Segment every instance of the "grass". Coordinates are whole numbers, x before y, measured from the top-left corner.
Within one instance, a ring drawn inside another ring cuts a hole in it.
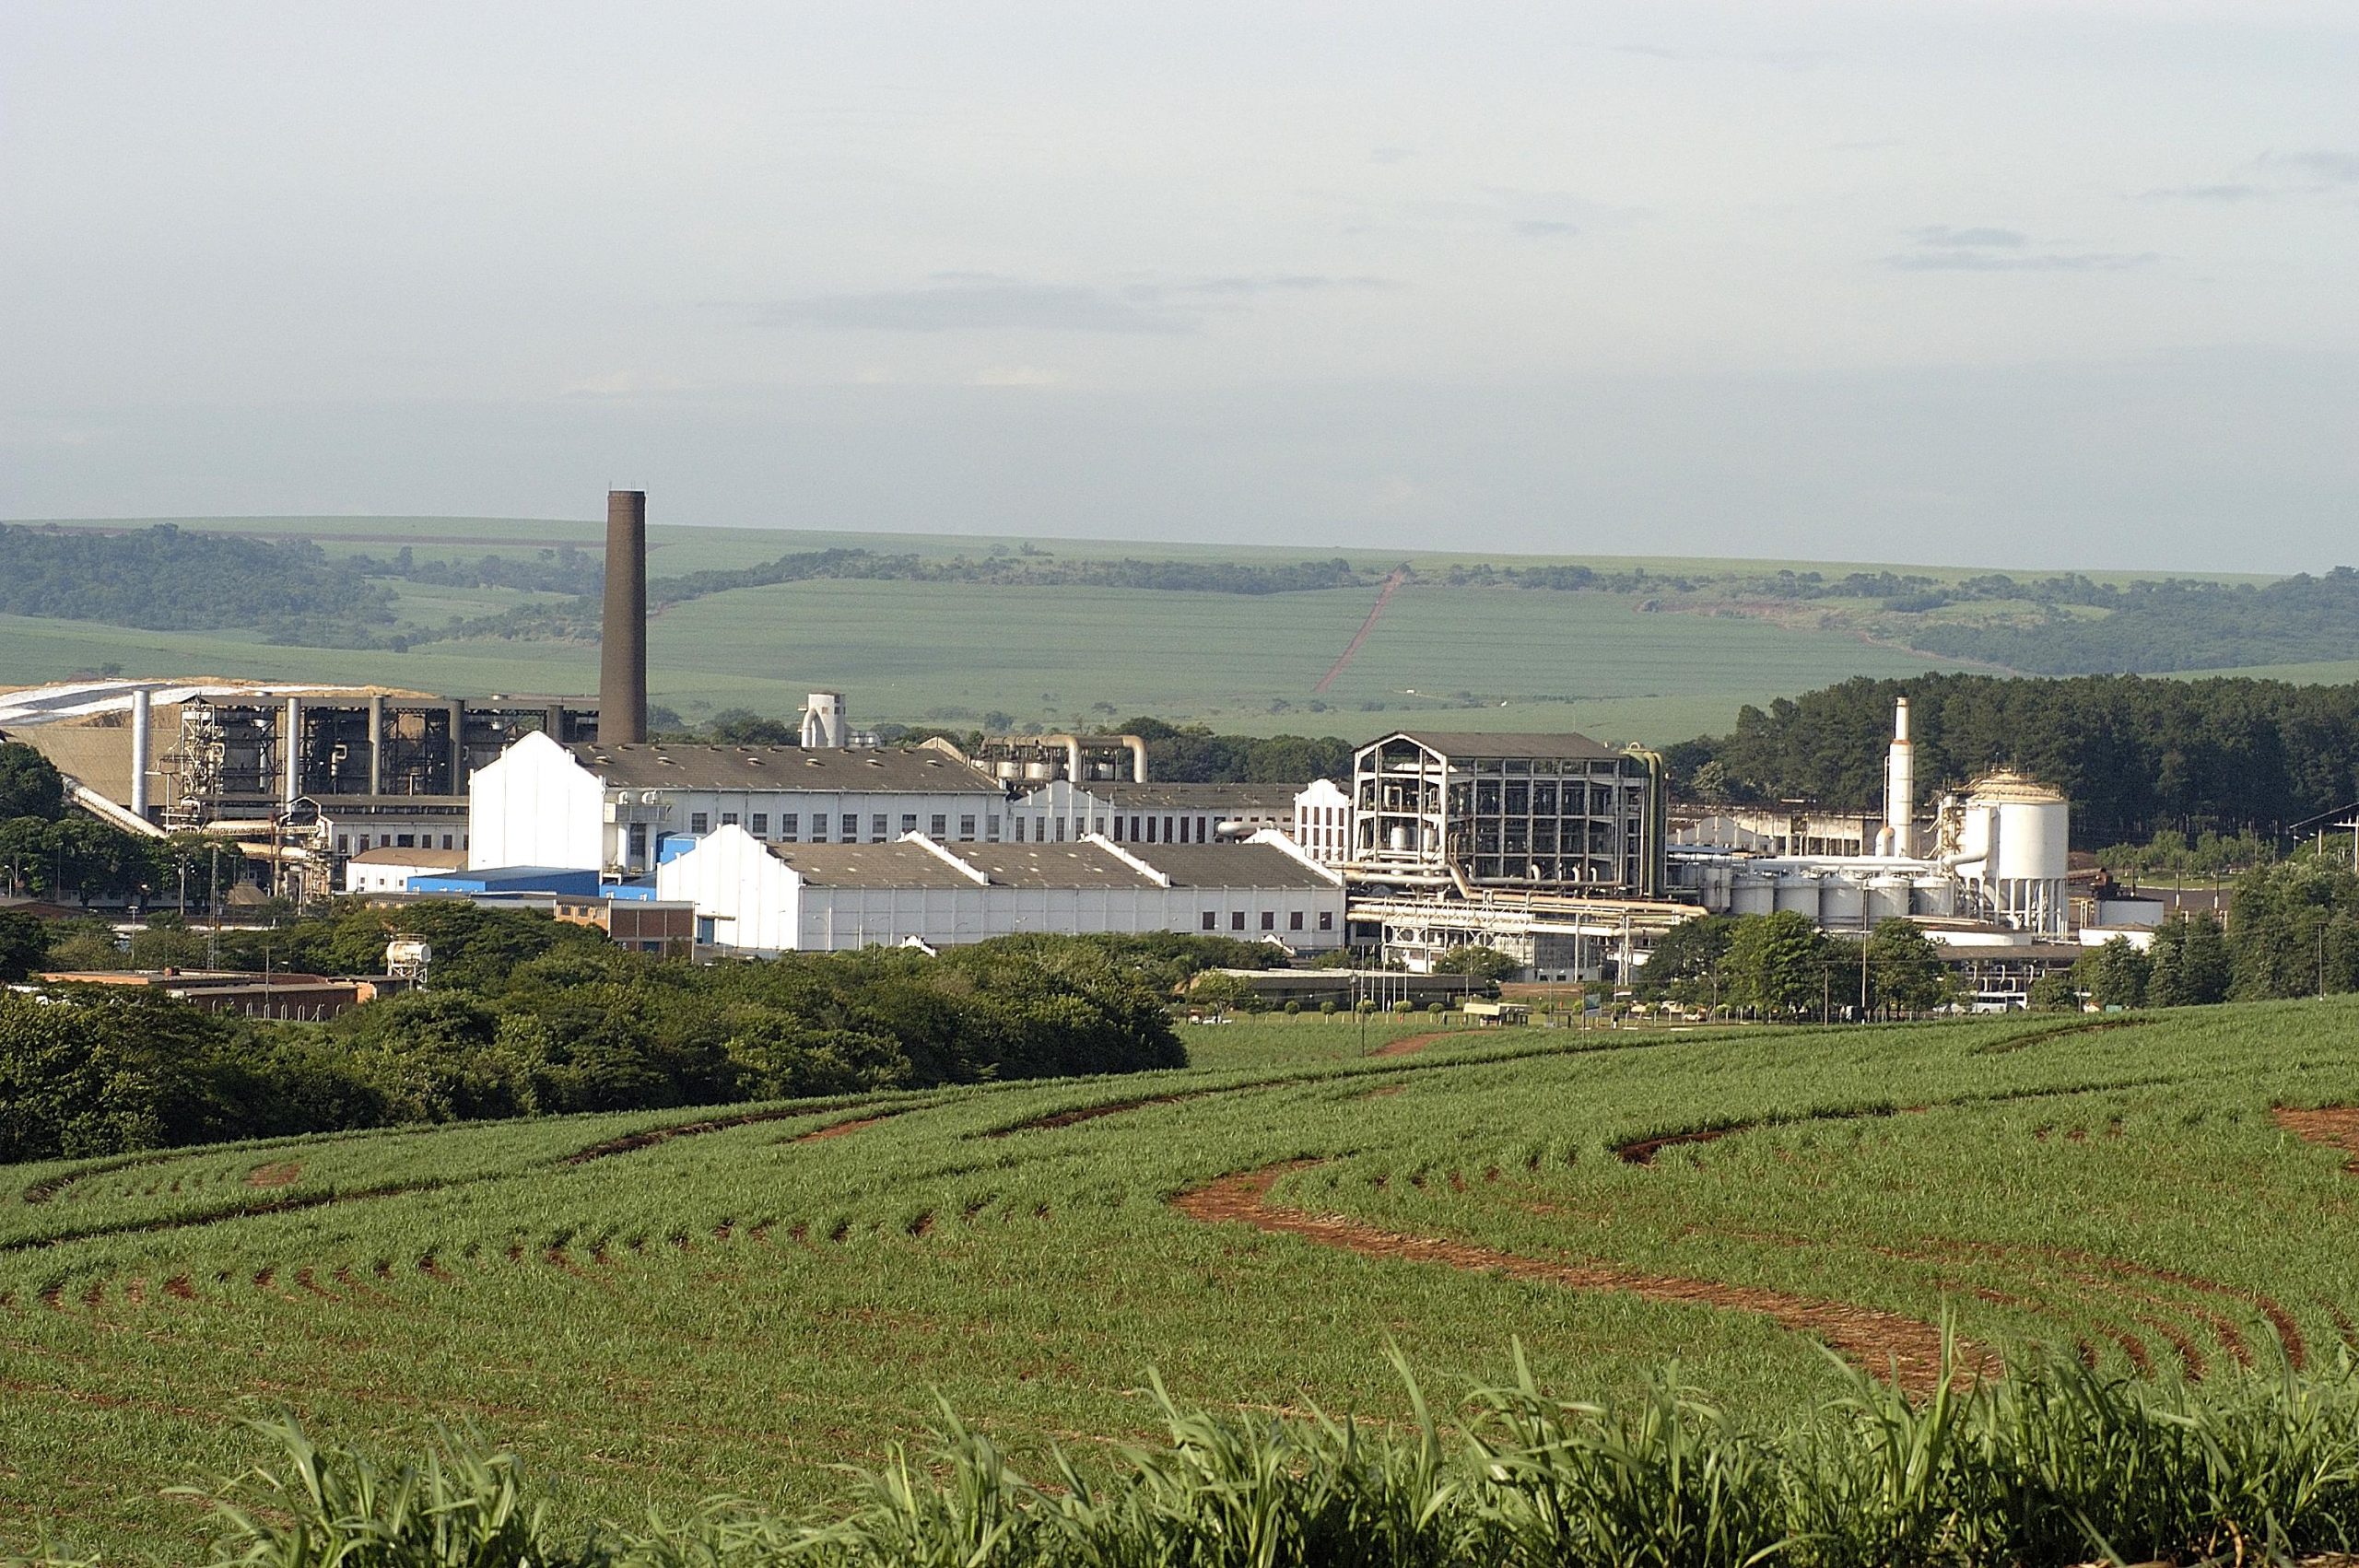
[[[1147,1077],[992,1086],[813,1106],[576,1164],[570,1157],[628,1132],[707,1119],[691,1110],[328,1138],[10,1172],[0,1196],[0,1537],[185,1553],[202,1520],[165,1487],[244,1468],[263,1450],[224,1410],[292,1410],[318,1436],[417,1453],[440,1423],[468,1424],[523,1455],[558,1521],[627,1516],[724,1492],[792,1511],[843,1500],[841,1464],[884,1466],[934,1419],[936,1391],[1039,1476],[1053,1444],[1091,1474],[1159,1427],[1146,1367],[1185,1405],[1223,1412],[1353,1410],[1385,1431],[1413,1419],[1388,1343],[1440,1402],[1515,1379],[1508,1342],[1520,1337],[1540,1385],[1576,1398],[1639,1398],[1662,1364],[1748,1422],[1785,1422],[1846,1388],[1821,1341],[1872,1363],[1878,1333],[1917,1344],[1947,1312],[1975,1346],[2046,1341],[2115,1375],[2224,1375],[2244,1360],[2330,1362],[2359,1309],[2359,1263],[2344,1242],[2359,1195],[2343,1153],[2280,1129],[2272,1106],[2359,1104],[2359,1003],[2334,1000],[2107,1020],[2001,1019],[1871,1029],[1660,1034],[1500,1030],[1363,1062],[1349,1021],[1270,1020],[1190,1031],[1195,1067]],[[1258,1170],[1268,1190],[1215,1218],[1178,1211],[1169,1199]],[[1630,1164],[1613,1152],[1634,1140],[1720,1129]],[[802,1135],[849,1119],[868,1125],[821,1141]]]

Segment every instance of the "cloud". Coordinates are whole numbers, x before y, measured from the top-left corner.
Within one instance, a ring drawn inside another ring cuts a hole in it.
[[[1916,230],[1917,242],[1922,246],[1950,248],[2022,248],[2027,243],[2027,237],[2019,231],[1993,227],[1953,228],[1946,226],[1931,226]]]
[[[1579,227],[1572,223],[1550,219],[1531,218],[1516,221],[1512,226],[1513,232],[1522,237],[1539,239],[1571,237],[1581,233]]]
[[[2121,253],[2097,252],[2032,254],[2001,254],[1984,250],[1959,249],[1922,251],[1898,253],[1883,258],[1884,266],[1904,271],[2036,272],[2117,272],[2144,267],[2162,260],[2157,252]]]
[[[2258,161],[2261,167],[2288,169],[2336,185],[2359,183],[2359,154],[2328,149],[2314,149],[2289,153],[2267,153]]]
[[[1369,161],[1381,165],[1391,165],[1404,162],[1418,156],[1416,149],[1397,146],[1386,146],[1370,149]]]
[[[2140,200],[2185,200],[2228,204],[2267,199],[2278,193],[2256,183],[2224,182],[2154,189],[2140,193]]]
[[[974,331],[1019,331],[1180,335],[1196,330],[1197,321],[1184,313],[1086,286],[1032,283],[966,275],[939,275],[930,286],[920,288],[812,296],[760,307],[756,320],[769,326],[807,326],[836,330],[938,333]]]
[[[1613,45],[1613,52],[1677,64],[1734,64],[1769,66],[1783,69],[1801,69],[1821,64],[1835,58],[1833,52],[1819,50],[1750,50],[1705,47],[1681,47],[1642,44]]]
[[[1391,290],[1404,287],[1400,281],[1368,275],[1336,275],[1295,274],[1264,275],[1232,275],[1174,282],[1144,282],[1130,285],[1122,290],[1124,298],[1140,300],[1159,300],[1170,298],[1250,298],[1272,294]]]

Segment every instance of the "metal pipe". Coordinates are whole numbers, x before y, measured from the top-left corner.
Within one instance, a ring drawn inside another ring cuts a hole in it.
[[[464,762],[464,705],[461,699],[452,699],[445,703],[449,728],[450,794],[462,795],[467,792],[468,781]]]
[[[372,797],[383,793],[383,764],[385,698],[381,695],[372,695],[369,699],[368,720],[368,736],[370,750],[369,775],[369,792]]]
[[[130,782],[130,810],[144,820],[149,810],[148,777],[152,759],[152,725],[151,695],[146,687],[135,689],[132,695],[132,775]]]
[[[1146,744],[1143,738],[1136,736],[1125,736],[1121,738],[1133,755],[1133,782],[1139,784],[1149,783],[1148,757]]]
[[[600,742],[605,744],[643,744],[647,734],[646,610],[646,497],[642,491],[609,491],[604,611],[602,629]]]
[[[301,705],[299,697],[289,696],[285,703],[285,731],[283,741],[283,807],[290,809],[300,793]]]

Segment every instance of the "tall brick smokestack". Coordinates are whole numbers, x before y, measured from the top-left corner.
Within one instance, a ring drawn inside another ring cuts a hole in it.
[[[600,740],[607,744],[644,743],[647,735],[646,616],[646,502],[643,491],[609,491],[604,569],[604,597],[601,650]]]

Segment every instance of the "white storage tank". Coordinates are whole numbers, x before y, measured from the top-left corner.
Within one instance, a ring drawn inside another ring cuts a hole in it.
[[[1835,874],[1827,877],[1823,885],[1820,906],[1820,919],[1823,925],[1855,927],[1863,921],[1866,888],[1856,877],[1847,874]]]
[[[1866,912],[1870,923],[1907,917],[1912,912],[1911,880],[1906,873],[1884,872],[1872,877],[1866,889]]]
[[[2060,792],[2020,773],[2002,771],[1976,779],[1965,796],[1959,827],[1957,870],[1989,904],[1999,920],[2013,929],[2060,936],[2067,927],[2069,860],[2069,803]]]
[[[1821,883],[1817,874],[1800,871],[1788,871],[1778,874],[1775,902],[1778,912],[1797,912],[1815,922],[1820,919]]]
[[[1742,916],[1766,915],[1777,908],[1777,883],[1773,873],[1742,871],[1733,878],[1731,898],[1731,913]]]
[[[1948,917],[1956,914],[1956,883],[1947,876],[1926,875],[1914,879],[1913,914],[1930,917]]]

